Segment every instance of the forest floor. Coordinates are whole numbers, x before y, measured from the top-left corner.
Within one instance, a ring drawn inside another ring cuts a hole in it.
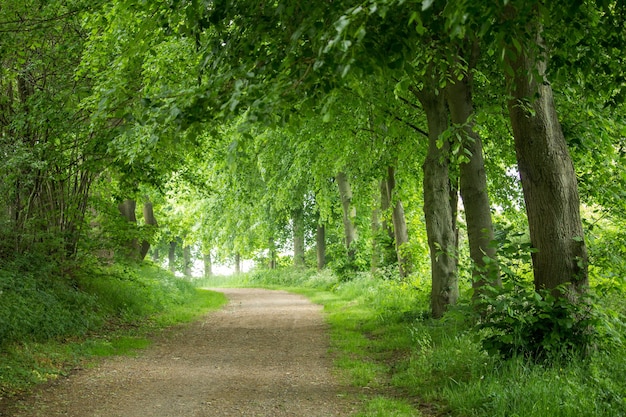
[[[229,297],[229,304],[222,310],[210,313],[197,322],[171,329],[157,338],[152,346],[133,357],[121,356],[107,359],[93,367],[76,370],[66,377],[45,385],[15,403],[4,415],[19,417],[44,416],[105,417],[256,416],[275,416],[348,416],[358,409],[358,401],[353,388],[339,382],[332,373],[332,359],[329,352],[329,336],[319,306],[312,304],[303,297],[285,292],[254,289],[218,289]]]

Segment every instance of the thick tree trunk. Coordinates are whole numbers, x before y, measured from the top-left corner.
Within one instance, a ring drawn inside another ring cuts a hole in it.
[[[135,214],[136,206],[136,201],[132,199],[127,199],[118,205],[118,209],[121,214],[128,222],[134,224],[132,225],[137,225],[136,212]],[[126,246],[127,257],[137,260],[141,259],[141,247],[137,238],[127,240]]]
[[[325,225],[318,223],[316,233],[316,243],[317,265],[317,269],[321,270],[325,267],[326,261],[326,248],[325,229]]]
[[[208,252],[203,255],[204,269],[204,276],[205,278],[209,278],[213,276],[212,265],[212,261],[211,254],[212,253]]]
[[[187,245],[183,245],[183,273],[185,277],[190,278],[192,275],[192,266],[191,251],[191,247]]]
[[[404,250],[402,246],[408,242],[408,232],[406,224],[406,220],[402,203],[399,199],[395,199],[395,203],[393,194],[396,186],[395,175],[395,168],[389,165],[387,175],[387,187],[388,199],[391,203],[393,208],[392,213],[392,218],[395,247],[400,277],[406,277],[411,271],[412,267],[408,255],[402,252]]]
[[[466,76],[461,80],[452,76],[453,80],[447,87],[447,98],[452,123],[463,126],[464,138],[464,148],[469,155],[469,161],[460,164],[460,192],[463,202],[468,234],[470,255],[475,267],[473,271],[475,295],[479,294],[479,288],[485,284],[500,285],[499,271],[495,260],[496,252],[495,248],[491,243],[494,238],[493,226],[487,189],[487,179],[485,170],[481,138],[473,128],[473,123],[470,118],[474,112],[472,98],[471,79]],[[495,261],[486,263],[485,256]]]
[[[508,105],[514,136],[518,167],[521,179],[529,225],[531,242],[536,251],[532,253],[535,289],[552,289],[568,282],[574,291],[584,291],[588,283],[588,259],[579,209],[580,205],[575,171],[558,118],[550,84],[544,79],[546,66],[544,57],[534,57],[535,49],[518,51],[510,44],[506,63],[511,68],[514,75],[508,77],[512,88],[512,97]],[[541,37],[537,36],[537,45],[541,45]]]
[[[353,260],[355,255],[355,251],[352,244],[357,238],[357,230],[354,221],[356,214],[356,210],[352,204],[352,199],[353,197],[351,187],[347,175],[343,172],[339,172],[336,177],[342,206],[345,237],[345,242],[348,253],[349,260]]]
[[[176,248],[177,244],[176,240],[172,240],[169,245],[168,256],[168,265],[170,272],[175,273],[176,269],[175,261],[176,257]]]
[[[456,303],[459,293],[458,289],[457,258],[456,248],[457,242],[455,224],[455,213],[451,198],[451,186],[449,176],[449,164],[448,159],[449,143],[444,143],[441,148],[436,145],[441,134],[447,129],[448,119],[443,94],[437,93],[435,88],[436,84],[434,77],[424,89],[415,92],[426,113],[429,131],[429,143],[427,156],[423,165],[424,179],[424,212],[430,252],[432,281],[431,306],[433,317],[438,318],[442,316],[449,305]]]
[[[305,246],[304,213],[302,208],[299,208],[292,211],[293,233],[294,257],[294,267],[301,268],[305,266]]]
[[[137,220],[135,210],[136,212],[136,201],[132,199],[127,199],[118,205],[118,208],[122,216],[128,221],[136,224]]]
[[[156,219],[154,215],[153,206],[149,199],[144,200],[143,211],[144,221],[147,226],[156,228],[158,225]],[[140,259],[143,260],[147,254],[150,248],[150,242],[147,240],[143,240],[140,251]]]

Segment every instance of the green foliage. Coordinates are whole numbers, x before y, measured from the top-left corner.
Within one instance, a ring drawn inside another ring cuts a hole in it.
[[[346,251],[345,244],[338,242],[327,246],[327,256],[328,260],[327,265],[338,276],[345,281],[352,279],[357,274],[366,271],[370,268],[371,254],[371,247],[365,239],[360,238],[354,241],[351,246],[350,251]]]
[[[483,348],[491,354],[499,354],[506,358],[521,356],[542,361],[554,361],[572,356],[579,357],[585,356],[600,342],[602,337],[607,335],[608,326],[607,317],[599,311],[596,298],[590,293],[580,295],[573,301],[569,299],[566,287],[559,287],[560,296],[554,296],[552,292],[546,290],[536,291],[532,288],[507,281],[502,287],[487,287],[480,293],[480,301],[474,306],[482,314],[477,326]]]
[[[166,310],[174,306],[183,304],[193,297],[194,291],[193,286],[187,281],[183,280],[161,270],[155,266],[145,263],[138,267],[132,264],[124,265],[117,264],[105,269],[91,271],[86,275],[79,278],[79,284],[85,292],[96,295],[101,314],[107,317],[119,319],[130,322],[147,317]]]
[[[80,101],[91,88],[91,79],[75,77],[75,70],[83,55],[84,35],[78,10],[82,9],[81,1],[53,1],[43,3],[31,1],[5,1],[0,11],[0,21],[3,25],[3,35],[0,43],[0,150],[3,160],[0,169],[0,259],[9,259],[16,254],[41,251],[55,258],[74,258],[78,243],[84,238],[86,202],[93,179],[102,171],[106,160],[101,132],[89,128],[88,112],[81,108]]]
[[[271,286],[272,287],[278,286],[295,287],[306,287],[313,276],[316,276],[316,271],[309,269],[295,270],[290,267],[284,267],[273,270],[266,270],[264,269],[256,270],[247,274],[243,274],[235,278],[240,284],[247,285]]]
[[[99,329],[108,321],[134,322],[189,302],[196,295],[192,284],[165,273],[152,265],[144,265],[138,268],[130,265],[74,271],[75,279],[64,278],[58,269],[43,267],[35,262],[26,265],[27,260],[22,259],[22,263],[15,262],[4,265],[0,272],[0,346],[21,341],[36,341],[41,342],[60,337],[80,336]]]
[[[567,284],[553,290],[535,290],[531,278],[531,255],[533,251],[525,232],[517,232],[515,225],[508,225],[495,233],[498,250],[498,268],[503,282],[503,286],[484,286],[465,313],[467,318],[475,314],[476,327],[482,346],[487,352],[508,358],[520,356],[534,360],[553,362],[572,356],[578,358],[586,356],[591,350],[607,343],[618,342],[615,326],[620,327],[619,320],[601,306],[599,297],[591,290],[583,294],[569,294]]]
[[[102,325],[104,320],[97,312],[97,296],[79,290],[68,280],[58,275],[58,270],[41,264],[38,259],[27,256],[1,266],[0,273],[0,347],[18,341],[41,341],[57,337],[72,335],[81,335]]]

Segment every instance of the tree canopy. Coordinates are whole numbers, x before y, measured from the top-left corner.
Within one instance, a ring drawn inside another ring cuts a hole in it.
[[[429,276],[432,283],[432,315],[439,318],[470,286],[476,300],[485,286],[500,286],[510,271],[504,236],[516,233],[532,262],[532,277],[520,272],[534,287],[574,301],[592,285],[623,273],[624,261],[614,262],[605,240],[626,241],[619,227],[624,221],[625,90],[624,57],[626,4],[619,0],[592,0],[544,2],[515,0],[493,2],[384,0],[303,2],[282,0],[272,2],[176,0],[156,2],[129,0],[89,3],[56,0],[45,3],[6,1],[0,9],[0,147],[3,160],[0,186],[1,258],[35,250],[59,260],[88,255],[106,259],[138,250],[141,259],[150,244],[156,261],[178,250],[227,262],[243,257],[273,268],[292,252],[295,265],[327,265],[346,278],[362,271],[409,280]]]

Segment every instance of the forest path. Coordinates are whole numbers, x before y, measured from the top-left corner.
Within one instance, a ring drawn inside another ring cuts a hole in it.
[[[217,289],[229,298],[229,304],[222,310],[209,314],[193,324],[172,329],[136,357],[116,357],[105,360],[95,368],[81,370],[38,391],[18,404],[12,415],[19,417],[44,416],[109,417],[256,416],[291,416],[306,417],[351,415],[355,407],[348,388],[339,384],[331,374],[331,360],[328,355],[329,339],[319,306],[312,304],[303,297],[285,292],[254,289]]]

